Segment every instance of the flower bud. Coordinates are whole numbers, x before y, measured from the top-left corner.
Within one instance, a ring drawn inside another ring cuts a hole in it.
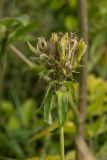
[[[87,47],[86,43],[81,39],[78,43],[77,48],[77,60],[78,62],[82,59],[81,58],[85,52]]]
[[[47,47],[47,43],[44,37],[40,37],[39,39],[38,37],[37,49],[43,52],[45,52],[45,51]]]

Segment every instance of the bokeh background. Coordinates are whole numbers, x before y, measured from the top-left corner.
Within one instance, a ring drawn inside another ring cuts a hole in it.
[[[57,160],[57,156],[59,155],[59,135],[57,132],[53,132],[51,136],[46,134],[48,125],[43,120],[43,108],[36,114],[41,104],[47,84],[46,80],[40,78],[42,75],[42,71],[40,66],[36,66],[36,69],[32,69],[32,65],[34,62],[32,59],[33,53],[28,49],[27,40],[36,47],[36,41],[39,36],[44,36],[48,37],[53,32],[75,32],[78,36],[80,35],[79,26],[79,11],[78,0],[13,0],[0,0],[0,160],[17,159],[27,159],[31,160],[42,159],[47,155],[51,155],[49,160]],[[88,103],[86,113],[85,138],[90,147],[92,152],[100,159],[107,160],[107,0],[103,0],[99,1],[95,0],[87,0],[88,6],[87,12],[88,14],[88,34],[89,42],[88,65]],[[64,128],[66,141],[65,142],[66,160],[74,160],[75,150],[73,138],[75,134],[75,126],[72,120],[72,112],[69,112],[70,114]],[[79,78],[78,73],[76,76],[76,87],[77,89]]]

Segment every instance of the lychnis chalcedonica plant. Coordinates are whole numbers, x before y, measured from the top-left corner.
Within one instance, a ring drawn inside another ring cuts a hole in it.
[[[79,65],[79,63],[86,49],[86,45],[84,41],[81,39],[80,40],[72,33],[64,33],[66,34],[60,33],[52,33],[51,37],[49,39],[45,39],[45,37],[42,37],[38,38],[38,40],[36,48],[34,47],[28,42],[29,47],[35,54],[35,59],[36,63],[43,65],[46,69],[44,72],[49,76],[49,84],[43,101],[42,106],[44,106],[44,121],[51,125],[54,121],[57,121],[60,132],[60,150],[61,160],[65,160],[64,151],[64,139],[63,126],[66,119],[67,114],[68,110],[68,92],[71,92],[72,98],[75,104],[76,102],[76,98],[74,89],[73,84],[73,72],[76,72],[76,69]],[[58,114],[52,114],[56,112]]]

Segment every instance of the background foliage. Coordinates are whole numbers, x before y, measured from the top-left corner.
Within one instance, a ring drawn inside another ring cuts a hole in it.
[[[1,159],[13,158],[24,159],[30,159],[38,157],[45,157],[45,155],[54,155],[49,158],[51,160],[57,159],[59,151],[58,135],[57,130],[48,136],[47,131],[48,125],[43,122],[43,110],[42,108],[38,114],[36,114],[42,100],[47,84],[47,82],[39,76],[42,76],[42,72],[38,66],[34,69],[30,68],[11,50],[10,45],[14,45],[31,61],[32,54],[27,45],[27,41],[29,41],[34,45],[36,45],[37,37],[42,35],[48,37],[52,31],[63,31],[61,32],[69,31],[76,32],[79,36],[78,17],[78,4],[77,0],[38,0],[27,0],[23,1],[19,0],[9,0],[11,1],[1,0],[0,3],[0,155]],[[86,125],[86,138],[93,152],[99,157],[107,157],[107,128],[106,124],[107,120],[107,29],[107,1],[105,0],[100,1],[94,0],[88,2],[89,35],[89,57],[88,66],[89,70],[88,83],[88,101]],[[72,139],[76,131],[76,128],[73,122],[73,115],[71,110],[66,121],[64,128],[66,140],[65,144],[66,150],[66,156],[68,160],[72,160],[75,154],[74,145]],[[75,86],[78,91],[78,84],[79,76],[77,73],[75,81],[76,81]],[[33,141],[31,137],[35,137]]]

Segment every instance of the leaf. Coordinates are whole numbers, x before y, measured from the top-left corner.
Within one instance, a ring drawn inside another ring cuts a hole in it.
[[[4,18],[4,19],[0,21],[0,25],[2,25],[6,27],[10,27],[17,22],[16,21],[14,18]]]
[[[25,26],[29,24],[29,16],[25,14],[15,17],[9,18],[11,17],[4,18],[4,19],[0,21],[0,25],[1,24],[9,28],[10,27],[11,27],[17,24],[21,24],[21,25]]]
[[[67,152],[66,156],[66,160],[75,160],[76,154],[75,150],[71,150],[73,151]]]
[[[53,98],[52,93],[49,93],[44,104],[44,121],[49,124],[52,124],[52,120],[51,111],[53,104],[53,100],[52,96]]]
[[[45,160],[60,160],[60,157],[57,155],[50,155],[46,156]],[[40,158],[41,157],[32,157],[30,158],[25,159],[27,160],[40,160]],[[42,159],[44,160],[44,158],[41,158]]]
[[[18,159],[23,159],[25,155],[24,156],[24,152],[22,148],[15,138],[11,138],[9,142],[9,152],[14,155],[14,154],[18,157],[20,158]]]
[[[4,148],[7,152],[8,150],[11,155],[15,155],[18,157],[16,158],[22,159],[24,155],[22,148],[13,136],[13,134],[12,132],[10,137],[9,134],[9,132],[5,134],[5,132],[0,132],[0,149],[4,150]],[[4,153],[6,152],[2,152],[2,154],[0,154],[0,160],[6,160],[7,158],[2,158],[2,155],[4,157]]]
[[[51,8],[55,10],[59,10],[64,4],[65,2],[63,0],[61,1],[53,0],[49,1],[51,2],[50,7],[51,5]]]
[[[49,93],[51,88],[53,84],[53,82],[49,83],[49,84],[44,95],[44,97],[41,105],[39,109],[36,113],[38,113],[40,110],[44,105]]]
[[[7,128],[11,131],[19,130],[21,127],[21,123],[17,116],[16,115],[12,115],[8,121],[6,125]]]
[[[89,135],[91,137],[95,137],[107,132],[106,121],[106,117],[104,116],[100,118],[94,122],[90,124],[87,124],[86,129],[85,128],[87,135]]]
[[[66,16],[64,20],[64,24],[66,28],[68,31],[73,30],[77,27],[77,20],[75,16],[73,16],[69,15],[71,16]]]
[[[107,31],[105,31],[100,33],[96,36],[95,37],[93,40],[92,47],[91,45],[90,51],[90,55],[91,63],[94,63],[91,65],[94,65],[98,62],[102,55],[101,53],[101,49],[100,51],[101,45],[102,47],[105,42],[106,42],[107,32]]]
[[[100,148],[100,154],[102,155],[106,155],[107,157],[107,142],[103,143],[105,144]]]
[[[64,133],[71,134],[69,135],[74,135],[76,133],[77,129],[75,123],[71,121],[72,122],[68,121],[64,124]]]
[[[46,98],[47,98],[51,88],[53,84],[53,82],[49,83],[49,84],[44,95],[44,97],[43,101],[41,105],[41,108],[43,106],[46,100]]]
[[[70,92],[74,103],[77,104],[77,99],[75,90],[72,82],[68,81],[66,83],[66,87],[69,92]]]
[[[68,103],[68,99],[67,94],[60,91],[57,91],[56,93],[58,104],[58,115],[60,127],[63,126],[64,123],[66,119],[67,113]]]
[[[13,113],[14,115],[15,110],[13,105],[11,105],[13,104],[8,101],[1,100],[3,101],[1,101],[1,105],[0,108],[1,106],[1,111],[0,116],[4,116],[9,118],[9,116],[10,118]]]
[[[25,26],[28,25],[30,20],[28,15],[27,14],[23,14],[14,18],[16,19],[16,20],[20,22]]]
[[[28,99],[22,106],[20,110],[21,116],[21,118],[23,125],[28,126],[30,125],[33,119],[34,113],[34,109],[36,109],[37,105],[33,99]]]
[[[16,30],[11,33],[10,33],[9,37],[9,41],[13,42],[15,40],[26,39],[24,38],[28,35],[26,34],[32,31],[36,28],[37,25],[35,21],[34,21],[29,24],[25,26],[21,26],[16,29]]]

